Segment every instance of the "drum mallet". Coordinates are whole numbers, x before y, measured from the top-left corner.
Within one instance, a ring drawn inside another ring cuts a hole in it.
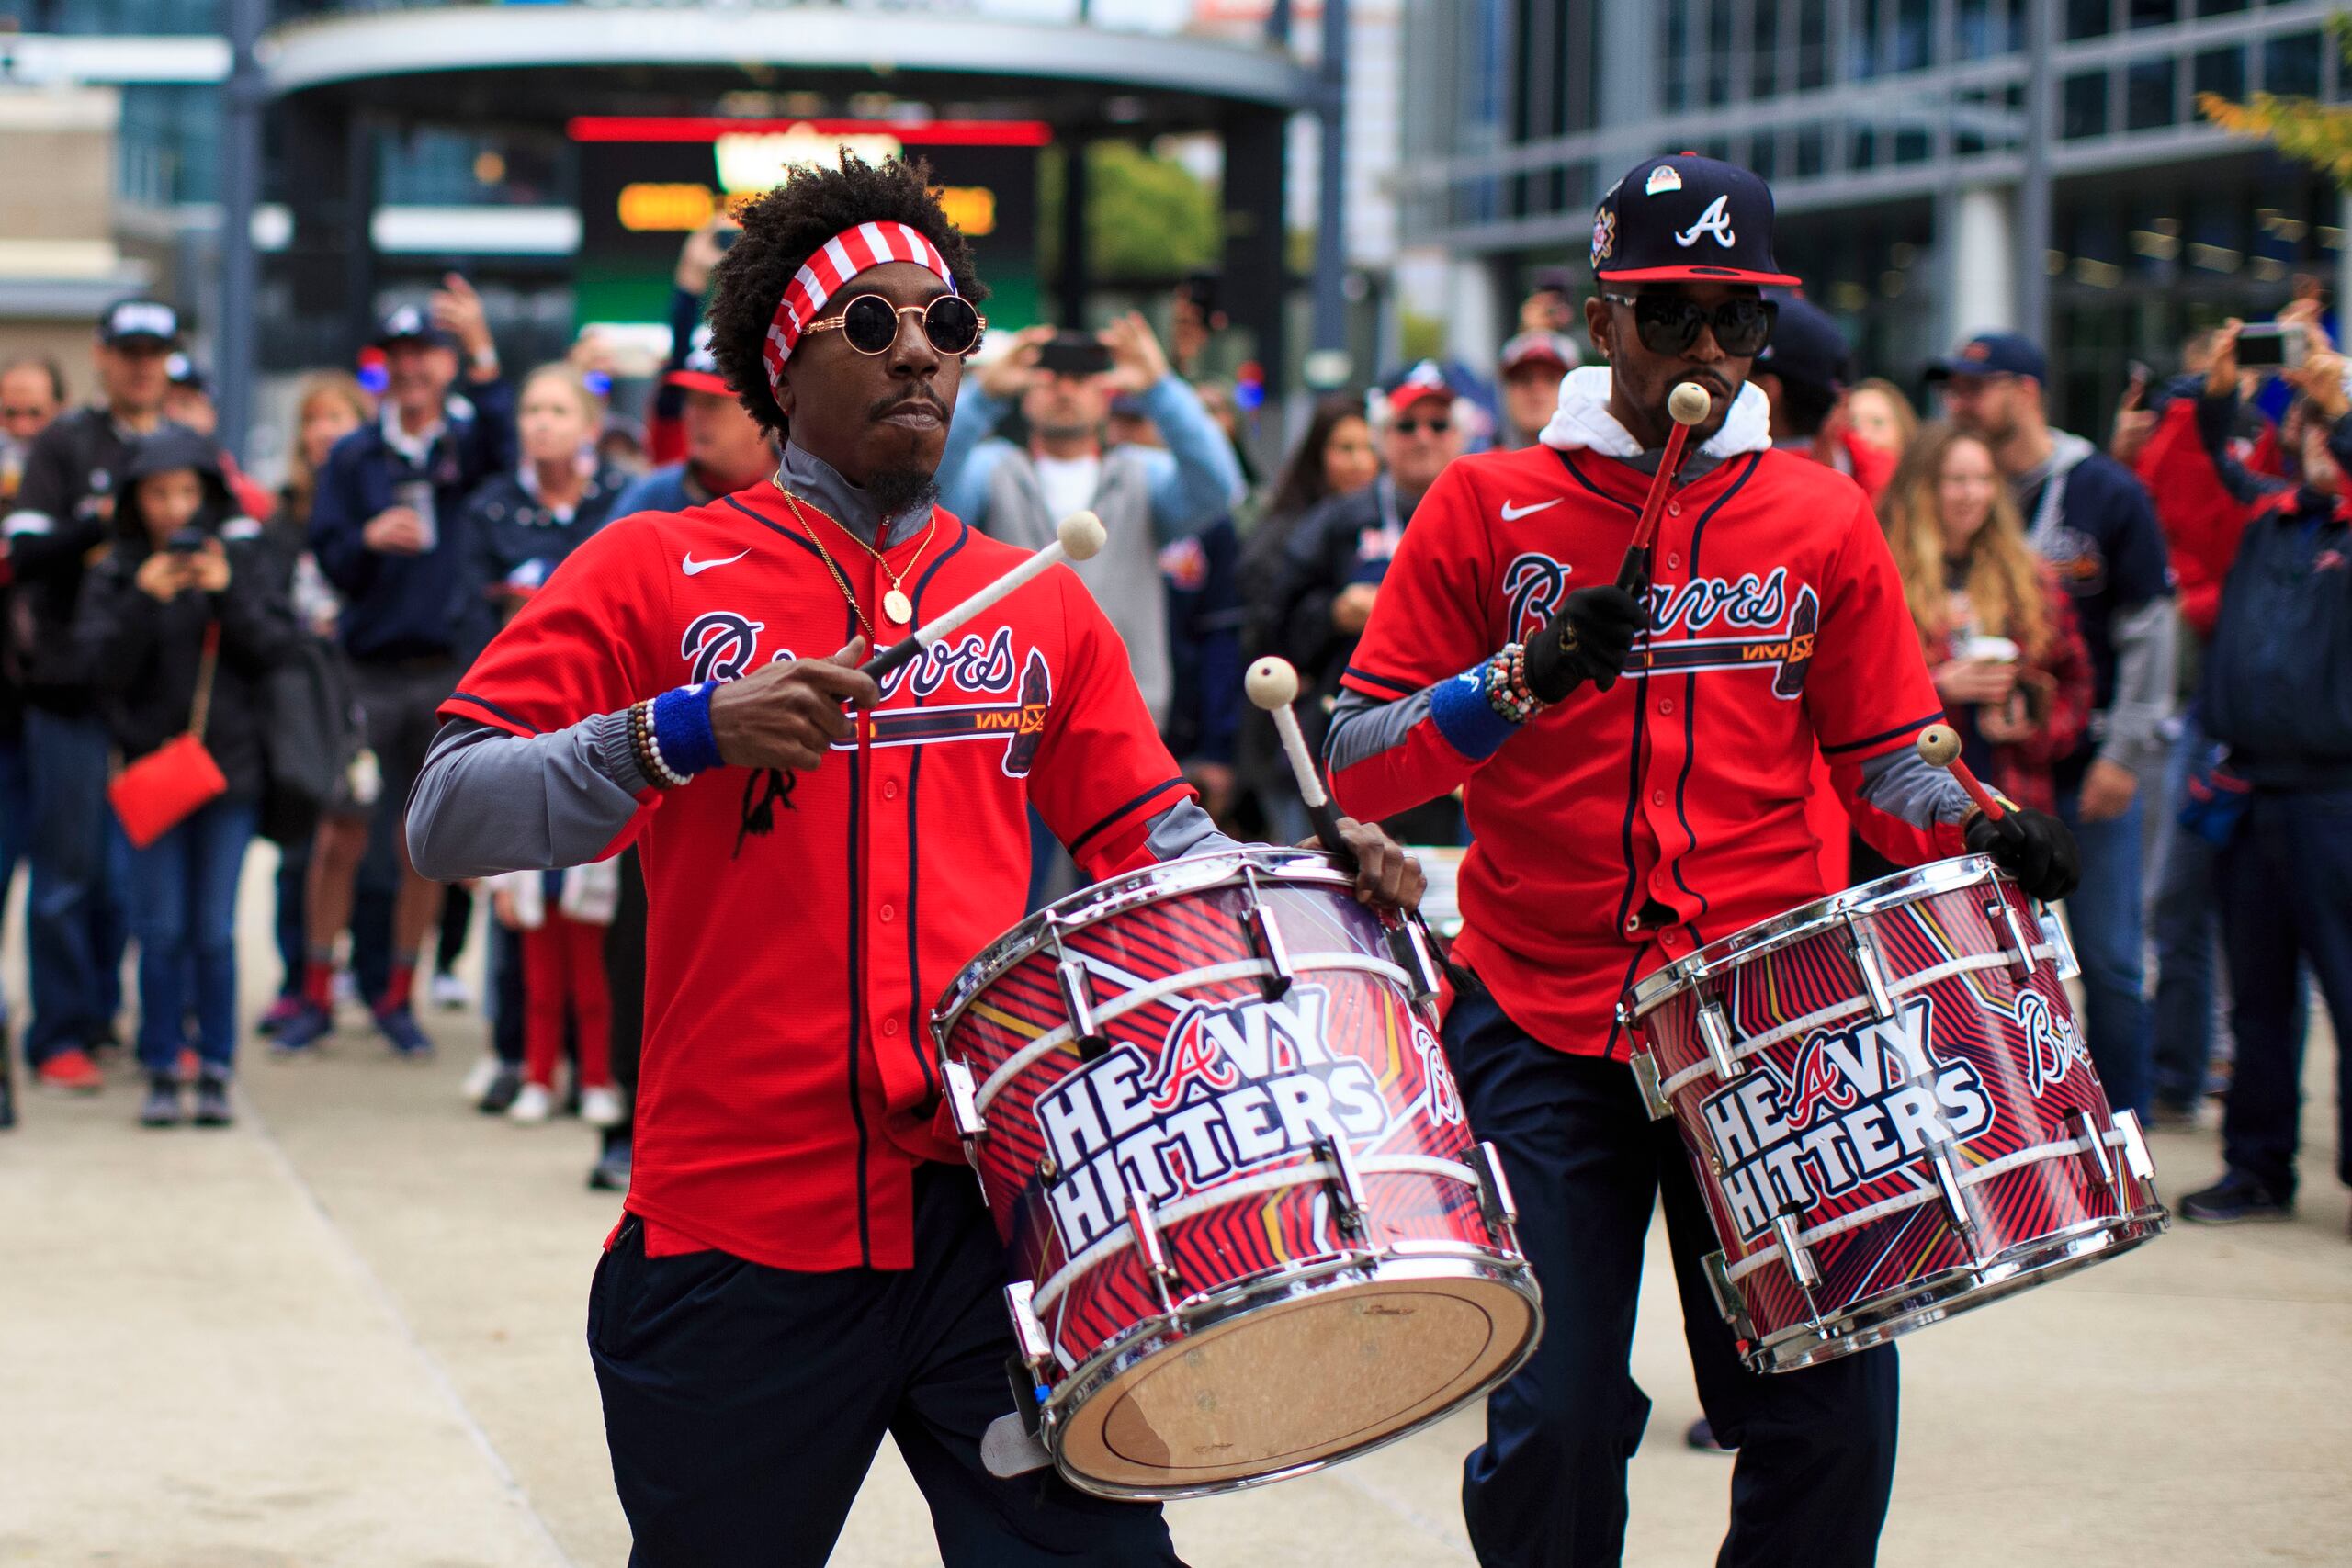
[[[1617,587],[1638,597],[1649,579],[1652,545],[1675,477],[1681,467],[1690,431],[1707,418],[1713,402],[1706,390],[1696,383],[1685,381],[1675,386],[1667,401],[1672,423],[1657,473],[1653,478],[1635,526],[1632,543],[1624,556],[1616,581]]]
[[[1056,540],[892,646],[868,659],[858,669],[876,680],[920,657],[953,631],[1065,559],[1075,562],[1090,559],[1102,549],[1108,535],[1097,514],[1090,510],[1076,513],[1059,522]]]
[[[1931,766],[1947,770],[2004,838],[2015,832],[2013,825],[2007,824],[2008,809],[1983,784],[1961,756],[1962,743],[1958,733],[1951,726],[1939,723],[1928,726],[1917,737],[1917,750],[1921,760]]]
[[[1319,771],[1306,746],[1293,707],[1300,685],[1295,666],[1279,657],[1265,657],[1252,663],[1246,673],[1246,689],[1252,703],[1271,716],[1318,838],[1323,846],[1351,870],[1356,867],[1356,855],[1340,830],[1338,814],[1324,787]]]

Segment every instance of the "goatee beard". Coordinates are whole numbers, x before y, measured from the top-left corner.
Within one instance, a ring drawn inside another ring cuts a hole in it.
[[[934,472],[912,468],[897,468],[879,470],[869,476],[864,488],[867,497],[884,519],[894,518],[914,508],[936,502],[939,492]]]

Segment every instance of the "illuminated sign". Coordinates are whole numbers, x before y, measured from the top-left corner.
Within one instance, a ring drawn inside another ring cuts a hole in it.
[[[820,131],[814,124],[803,122],[775,132],[722,134],[714,140],[718,181],[730,195],[763,192],[783,184],[791,168],[832,165],[843,149],[861,161],[876,165],[902,155],[905,145],[895,136],[872,132],[848,133]]]
[[[622,228],[632,232],[685,232],[702,227],[717,211],[717,197],[707,186],[690,183],[639,182],[625,186],[617,195],[617,219]]]
[[[1051,126],[1036,120],[982,120],[762,119],[717,117],[656,117],[581,116],[568,121],[567,133],[575,143],[639,143],[715,142],[732,135],[814,134],[842,141],[866,136],[885,137],[909,147],[1045,147],[1052,142]]]

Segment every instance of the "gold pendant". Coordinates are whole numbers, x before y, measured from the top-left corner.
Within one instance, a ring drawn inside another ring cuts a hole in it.
[[[893,585],[886,593],[882,602],[887,616],[895,624],[910,624],[913,615],[913,607],[910,598],[899,588]]]

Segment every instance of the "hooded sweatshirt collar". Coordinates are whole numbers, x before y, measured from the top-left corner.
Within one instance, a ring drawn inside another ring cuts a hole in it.
[[[1654,470],[1661,452],[1645,450],[1609,411],[1608,402],[1613,385],[1612,372],[1605,365],[1577,368],[1563,378],[1556,411],[1539,438],[1544,445],[1560,450],[1587,450],[1623,461],[1645,471]],[[1769,399],[1752,381],[1742,387],[1722,428],[1690,457],[1681,473],[1686,481],[1729,457],[1764,450],[1771,445]]]

